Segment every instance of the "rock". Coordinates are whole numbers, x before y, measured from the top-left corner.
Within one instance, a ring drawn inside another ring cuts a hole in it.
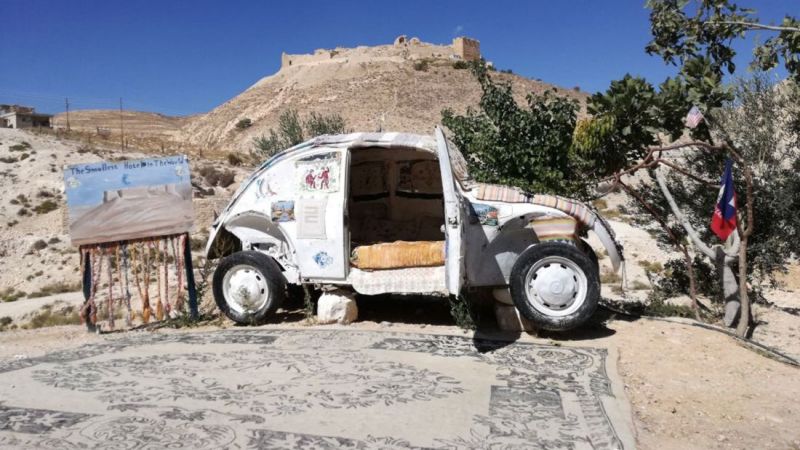
[[[519,332],[524,331],[534,331],[535,329],[534,325],[528,320],[519,314],[519,312],[515,306],[511,306],[496,302],[494,306],[494,309],[497,322],[499,328],[504,331],[515,331]]]
[[[328,292],[322,294],[318,301],[317,310],[317,321],[321,324],[337,323],[342,324],[348,324],[356,320],[358,316],[358,309],[354,298],[354,294],[340,290]]]

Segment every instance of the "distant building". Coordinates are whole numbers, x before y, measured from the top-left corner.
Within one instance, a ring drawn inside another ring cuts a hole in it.
[[[52,115],[39,113],[35,112],[34,108],[17,105],[0,105],[0,127],[5,128],[18,128],[51,127],[51,121]]]
[[[481,59],[480,44],[478,40],[466,37],[458,37],[453,39],[452,48],[457,56],[466,61],[477,61]]]

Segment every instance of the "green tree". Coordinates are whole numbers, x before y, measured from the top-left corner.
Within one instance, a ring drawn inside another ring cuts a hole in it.
[[[662,223],[661,240],[684,250],[686,268],[692,281],[692,260],[686,251],[685,239],[690,238],[699,252],[713,257],[714,247],[706,244],[715,240],[708,230],[709,212],[716,199],[716,185],[726,155],[736,159],[737,199],[740,211],[738,257],[725,256],[723,266],[738,265],[739,286],[732,293],[741,296],[742,312],[737,331],[744,336],[749,324],[749,300],[746,287],[748,282],[758,283],[782,267],[792,250],[781,240],[793,226],[762,209],[778,200],[776,195],[787,196],[797,187],[785,177],[787,168],[797,165],[797,143],[791,157],[778,164],[775,155],[776,148],[770,126],[760,126],[766,122],[781,123],[777,117],[792,116],[788,102],[769,101],[763,97],[774,92],[740,84],[735,90],[723,83],[723,74],[736,72],[734,43],[755,29],[776,33],[754,51],[752,66],[767,69],[775,67],[782,61],[792,77],[799,79],[800,28],[796,19],[787,16],[779,26],[760,24],[754,12],[724,0],[649,0],[646,5],[651,9],[650,19],[653,38],[646,48],[647,53],[658,55],[681,68],[676,77],[665,81],[654,94],[641,82],[638,90],[615,89],[615,81],[604,96],[594,96],[588,108],[604,121],[615,124],[610,134],[587,133],[587,142],[631,146],[631,164],[642,151],[634,149],[636,145],[649,146],[647,133],[652,133],[652,142],[675,139],[688,131],[693,137],[710,143],[719,142],[720,146],[705,144],[681,149],[680,164],[651,153],[635,167],[616,175],[646,168],[658,183],[641,183],[633,189],[626,187],[638,206]],[[705,115],[705,120],[697,129],[685,130],[682,120],[690,106],[697,106]],[[730,298],[733,272],[719,270],[725,298]],[[636,115],[612,105],[642,102]],[[668,163],[675,169],[667,176],[659,167]],[[758,102],[752,94],[754,90],[761,93]],[[755,127],[761,127],[758,133],[751,132]]]
[[[513,185],[528,191],[578,196],[586,195],[588,181],[578,172],[583,160],[572,150],[572,136],[575,128],[578,106],[577,102],[556,95],[552,92],[527,95],[527,105],[522,106],[515,101],[510,83],[494,83],[484,62],[471,64],[471,71],[481,85],[482,93],[478,110],[469,108],[464,115],[459,115],[448,109],[442,110],[442,123],[451,130],[454,142],[465,154],[472,174],[480,181]]]

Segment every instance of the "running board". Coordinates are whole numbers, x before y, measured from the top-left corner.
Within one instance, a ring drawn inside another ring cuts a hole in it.
[[[435,267],[419,267],[399,269],[372,270],[372,271],[350,268],[348,281],[356,292],[366,295],[374,295],[387,293],[414,294],[447,294],[445,265]]]

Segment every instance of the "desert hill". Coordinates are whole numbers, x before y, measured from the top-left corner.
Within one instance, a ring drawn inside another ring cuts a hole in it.
[[[177,118],[145,113],[130,113],[130,123],[125,116],[126,128],[142,137],[157,137],[185,145],[189,144],[202,149],[247,152],[252,148],[253,138],[261,135],[276,126],[278,116],[288,108],[296,109],[303,117],[312,112],[341,114],[351,130],[364,131],[384,130],[427,133],[439,122],[441,110],[447,106],[462,113],[469,106],[477,105],[481,88],[463,64],[457,62],[481,57],[477,41],[458,38],[450,45],[437,45],[399,37],[394,44],[380,46],[319,50],[307,55],[282,55],[282,67],[277,73],[263,78],[242,93],[207,113],[185,118]],[[520,102],[528,93],[556,89],[558,93],[583,102],[588,95],[576,89],[560,87],[508,73],[495,72],[493,76],[499,81],[511,83]],[[71,113],[71,124],[91,132],[98,127],[117,133],[119,129],[119,111],[80,111]],[[249,118],[254,125],[244,131],[235,127],[238,120]],[[461,45],[464,41],[475,44],[476,48],[465,50]],[[56,116],[57,125],[63,125],[64,114]]]
[[[92,133],[106,134],[115,134],[119,133],[121,119],[126,135],[145,137],[160,137],[164,139],[169,139],[175,136],[180,128],[187,122],[188,118],[172,117],[156,113],[125,110],[121,113],[117,110],[76,110],[69,113],[70,130]],[[58,128],[66,128],[67,118],[66,113],[59,113],[53,119],[53,127]]]

